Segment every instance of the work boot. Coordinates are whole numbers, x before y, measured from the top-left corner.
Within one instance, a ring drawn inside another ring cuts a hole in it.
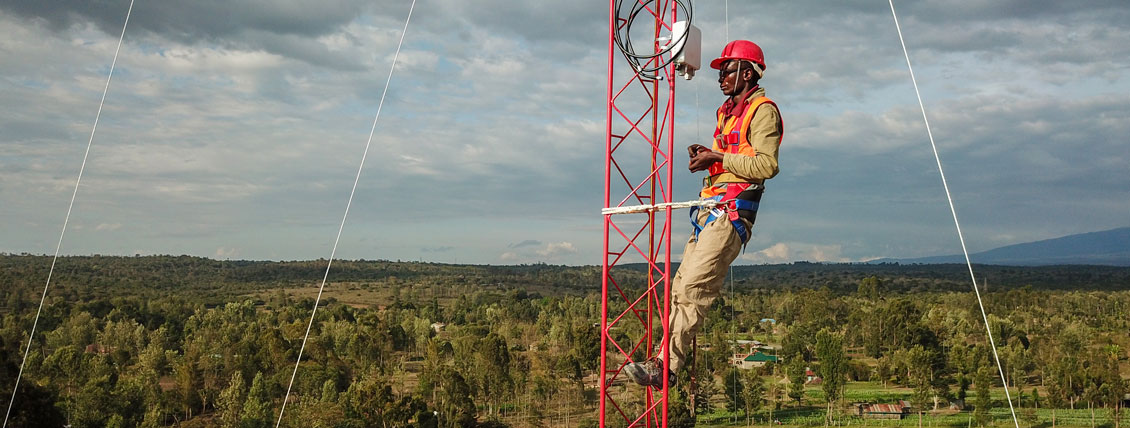
[[[660,373],[663,371],[663,362],[659,360],[641,363],[632,363],[625,365],[623,370],[631,380],[642,386],[649,386],[659,388],[663,388],[663,379]],[[672,372],[668,370],[668,385],[673,386],[676,381],[676,375]]]

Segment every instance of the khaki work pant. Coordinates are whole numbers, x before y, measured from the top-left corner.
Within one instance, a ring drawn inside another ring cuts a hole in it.
[[[741,251],[742,245],[740,237],[727,217],[723,215],[704,227],[697,238],[692,234],[685,248],[682,260],[672,284],[672,303],[670,320],[671,336],[669,366],[671,371],[676,372],[683,367],[692,351],[691,342],[704,321],[706,313],[712,303],[720,294],[728,268]],[[699,224],[705,221],[709,214],[709,209],[701,209],[699,213]],[[752,224],[742,218],[748,229],[752,231]]]

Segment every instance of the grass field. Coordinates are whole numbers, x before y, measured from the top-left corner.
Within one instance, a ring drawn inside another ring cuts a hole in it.
[[[777,426],[784,428],[795,427],[824,427],[825,409],[822,404],[822,393],[818,387],[808,387],[806,391],[805,405],[791,408],[791,403],[786,403],[784,408],[775,409],[770,420],[769,412],[764,408],[753,415],[753,421],[747,425],[745,416],[740,412],[726,411],[723,397],[719,395],[714,401],[717,411],[698,415],[695,427],[741,427],[756,426],[760,427]],[[1090,410],[1082,409],[1056,409],[1056,428],[1115,428],[1110,409],[1095,409],[1093,425]],[[848,384],[848,404],[855,401],[892,402],[899,399],[909,399],[911,391],[905,388],[886,388],[876,383],[857,382]],[[872,427],[901,427],[916,428],[920,420],[915,412],[900,420],[865,419],[852,415],[850,409],[838,408],[832,425],[839,427],[859,426]],[[937,412],[928,412],[922,416],[922,427],[967,428],[976,425],[972,418],[972,411],[941,410]],[[564,426],[566,419],[572,427],[581,421],[593,423],[597,416],[594,407],[583,411],[542,415],[540,420],[541,426]],[[1020,428],[1052,428],[1052,411],[1048,409],[1016,408]],[[990,410],[993,428],[1007,428],[1015,426],[1008,408],[1004,401],[1005,394],[1002,388],[991,390],[994,408]],[[538,419],[517,414],[506,417],[505,421],[516,427],[538,426]],[[1124,412],[1120,427],[1130,428],[1130,416]],[[616,418],[610,418],[610,427],[620,427],[616,423]],[[621,404],[629,402],[621,397]],[[780,425],[768,421],[779,421]]]
[[[1108,409],[1097,409],[1093,426],[1090,411],[1086,409],[1058,409],[1056,413],[1056,427],[1082,427],[1111,428],[1115,426]],[[782,427],[817,426],[824,426],[824,409],[815,407],[798,408],[777,410],[773,414],[774,419],[780,421]],[[696,426],[705,427],[736,427],[777,425],[767,423],[768,413],[764,410],[755,414],[753,424],[747,425],[743,415],[724,411],[699,416]],[[922,427],[944,427],[962,428],[976,425],[972,420],[972,412],[965,411],[923,415]],[[918,415],[912,415],[900,420],[883,420],[867,419],[846,415],[838,415],[835,419],[834,426],[895,426],[918,427]],[[1018,410],[1019,426],[1023,428],[1051,428],[1051,411],[1047,409],[1040,409],[1035,412],[1035,419],[1026,418],[1024,410]],[[1014,427],[1011,416],[1007,408],[996,408],[991,411],[993,418],[992,426],[1001,428]],[[1122,418],[1122,426],[1128,426],[1130,419],[1125,413]]]
[[[884,387],[880,384],[871,382],[852,382],[847,385],[844,402],[850,407],[835,409],[834,426],[894,426],[917,427],[920,419],[916,413],[899,420],[864,419],[853,415],[850,406],[852,402],[892,403],[898,400],[909,400],[912,392],[909,388]],[[824,426],[825,414],[823,392],[817,387],[807,387],[805,397],[805,403],[800,407],[791,407],[793,403],[785,403],[785,407],[774,411],[771,419],[781,422],[781,427]],[[1071,409],[1059,409],[1055,411],[1056,427],[1115,428],[1111,409],[1095,409],[1093,423],[1091,410],[1084,408]],[[725,411],[725,401],[715,402],[719,410],[712,413],[698,416],[696,427],[713,427],[779,426],[769,422],[769,412],[765,409],[755,413],[753,422],[747,426],[744,414]],[[962,428],[976,425],[972,418],[972,410],[957,411],[944,409],[934,412],[928,412],[922,416],[922,427],[939,427]],[[1007,428],[1015,426],[1008,408],[1003,388],[993,388],[990,395],[993,407],[991,411],[993,427]],[[1016,408],[1020,428],[1052,428],[1052,413],[1051,409]],[[1130,427],[1130,415],[1123,411],[1120,426]],[[974,400],[975,394],[970,390],[969,401]]]

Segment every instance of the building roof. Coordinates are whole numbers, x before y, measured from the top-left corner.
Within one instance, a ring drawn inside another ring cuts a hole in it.
[[[752,362],[777,362],[779,357],[772,355],[768,355],[761,352],[755,352],[743,358],[743,361]]]
[[[864,404],[862,410],[864,413],[877,414],[902,414],[904,407],[899,404]]]

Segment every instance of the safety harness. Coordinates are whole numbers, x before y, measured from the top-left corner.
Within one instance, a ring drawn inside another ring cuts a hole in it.
[[[731,221],[743,244],[747,243],[750,236],[749,231],[742,219],[746,220],[753,224],[759,205],[759,200],[741,199],[734,198],[725,203],[711,208],[703,224],[698,224],[698,214],[700,207],[691,207],[690,212],[690,220],[694,230],[694,234],[696,238],[706,225],[718,218],[725,216]],[[720,195],[710,198],[721,203],[723,196]],[[761,190],[760,187],[757,191],[757,199],[760,199]],[[751,213],[746,214],[742,211]]]
[[[703,224],[698,222],[698,207],[691,208],[690,217],[696,239],[703,228],[717,218],[725,216],[733,225],[743,244],[749,241],[750,231],[742,220],[747,220],[751,226],[754,222],[764,187],[757,183],[750,183],[725,169],[722,162],[717,162],[709,167],[709,176],[704,179],[704,186],[700,194],[702,198],[716,201],[718,205],[711,209]],[[759,96],[746,105],[745,111],[737,115],[727,115],[723,108],[719,108],[717,114],[718,120],[714,135],[713,150],[717,152],[750,156],[757,156],[756,150],[749,142],[747,133],[750,124],[759,107],[764,104],[776,105],[766,96]]]

